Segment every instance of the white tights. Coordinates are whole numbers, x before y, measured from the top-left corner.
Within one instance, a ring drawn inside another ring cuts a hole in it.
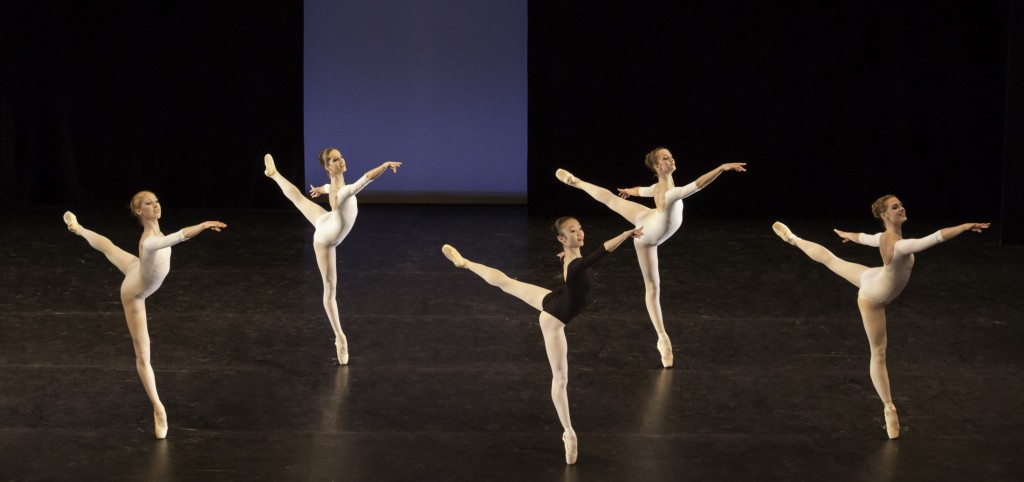
[[[872,382],[881,400],[885,404],[892,403],[889,380],[886,363],[886,354],[887,342],[885,304],[858,297],[858,304],[871,352],[869,371]],[[861,275],[870,268],[865,266],[840,259],[824,247],[814,242],[796,238],[795,245],[813,260],[824,265],[838,275],[857,287],[861,286]]]
[[[553,316],[543,311],[542,300],[551,291],[546,289],[510,278],[500,271],[465,259],[465,268],[480,276],[484,281],[523,301],[540,312],[539,323],[544,339],[546,352],[552,372],[551,397],[564,431],[575,438],[575,433],[571,425],[567,392],[568,375],[567,342],[564,332],[565,325]]]

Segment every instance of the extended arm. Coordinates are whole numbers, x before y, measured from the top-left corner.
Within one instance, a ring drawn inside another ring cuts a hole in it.
[[[852,242],[873,247],[879,247],[881,233],[870,235],[863,233],[846,232],[836,229],[832,230],[842,238],[842,243]]]
[[[625,231],[621,234],[605,242],[603,246],[606,251],[611,252],[618,248],[626,239],[633,238],[640,238],[643,234],[643,227]]]
[[[372,181],[379,177],[383,174],[390,168],[393,172],[397,173],[397,168],[401,166],[401,162],[388,161],[375,168],[368,171],[365,175],[368,179]]]
[[[196,236],[205,230],[210,229],[218,232],[227,227],[226,224],[219,221],[207,221],[202,223],[181,229],[185,238],[190,239]]]
[[[949,240],[967,231],[982,232],[982,230],[990,227],[990,223],[967,223],[952,227],[941,229],[939,232],[941,236],[944,240]]]
[[[702,189],[716,179],[721,173],[728,171],[747,172],[744,167],[747,163],[727,163],[721,165],[718,167],[698,178],[695,182],[698,189]]]

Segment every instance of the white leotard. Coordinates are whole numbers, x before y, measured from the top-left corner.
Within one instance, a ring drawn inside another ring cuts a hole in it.
[[[171,256],[171,246],[187,240],[183,229],[170,235],[164,236],[154,235],[146,238],[142,243],[141,260],[137,258],[131,263],[126,271],[126,275],[121,287],[121,296],[128,296],[136,298],[145,299],[159,288],[169,272]]]
[[[896,241],[892,259],[889,264],[879,267],[868,268],[861,276],[858,296],[865,299],[886,305],[896,298],[904,289],[909,279],[914,263],[914,254],[934,246],[944,241],[939,230],[933,234],[921,239],[903,239]],[[871,235],[861,234],[859,238],[860,243],[868,246],[879,247],[882,232]]]
[[[338,194],[337,208],[318,217],[315,224],[314,242],[334,246],[338,246],[351,230],[355,222],[358,212],[357,201],[355,195],[371,181],[365,175],[355,182],[344,186]],[[331,187],[329,184],[324,186],[326,192],[330,192]]]
[[[644,232],[642,237],[634,239],[634,242],[655,245],[660,245],[674,234],[682,224],[683,218],[683,204],[682,200],[692,195],[700,190],[694,181],[684,186],[668,189],[665,194],[665,210],[650,209],[640,213],[634,221],[636,227],[643,227]],[[655,185],[639,188],[639,197],[654,197]]]

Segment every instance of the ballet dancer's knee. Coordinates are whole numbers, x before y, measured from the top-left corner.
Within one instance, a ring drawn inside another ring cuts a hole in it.
[[[558,391],[564,391],[567,389],[568,379],[568,374],[564,371],[556,371],[558,372],[553,372],[551,386],[553,392]]]
[[[886,345],[882,343],[882,345],[871,348],[871,362],[875,364],[880,364],[884,365],[886,362]]]
[[[660,297],[660,287],[658,283],[652,282],[645,282],[645,290],[646,296],[656,298]]]

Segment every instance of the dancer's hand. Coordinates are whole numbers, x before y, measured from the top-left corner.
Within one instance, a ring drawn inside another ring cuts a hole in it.
[[[312,185],[310,185],[310,189],[309,193],[312,198],[315,198],[321,195],[321,194],[325,194],[322,188],[323,187],[316,187]]]
[[[632,196],[639,196],[639,187],[634,187],[632,188],[617,188],[619,194],[618,194],[621,198],[626,199]]]
[[[990,227],[990,223],[984,222],[986,223],[965,223],[966,229],[971,231],[981,233],[983,229],[986,229]]]
[[[228,226],[226,224],[219,221],[207,221],[202,224],[204,229],[210,229],[219,232]]]
[[[856,236],[859,234],[855,233],[841,231],[837,229],[832,229],[836,234],[842,238],[842,243],[853,242],[857,242]]]
[[[388,161],[383,163],[384,170],[391,169],[393,173],[397,173],[397,168],[401,166],[403,164],[400,162]]]
[[[719,167],[724,171],[729,171],[731,170],[739,172],[746,172],[746,169],[744,167],[747,163],[744,162],[740,163],[729,163],[723,164]]]
[[[629,237],[634,238],[634,239],[642,237],[643,233],[643,228],[641,225],[641,227],[626,231],[624,234],[629,234]]]

